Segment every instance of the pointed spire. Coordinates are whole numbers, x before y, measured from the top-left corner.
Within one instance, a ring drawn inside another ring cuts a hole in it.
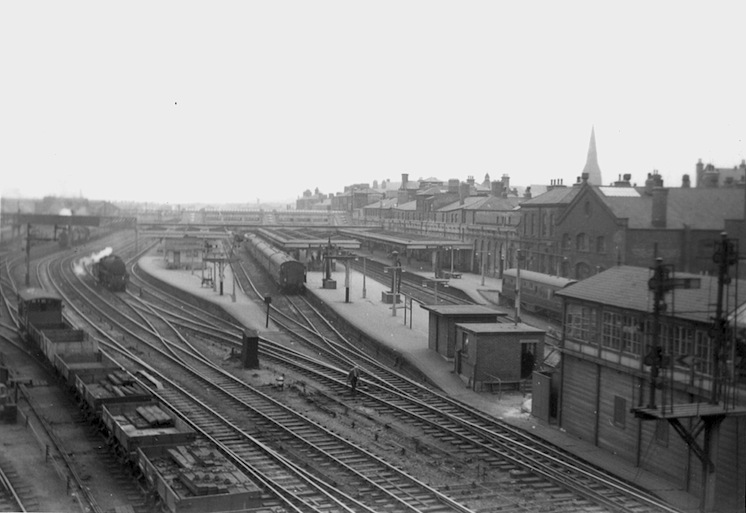
[[[595,138],[595,127],[592,127],[591,135],[587,157],[587,161],[583,170],[583,174],[588,173],[588,183],[592,185],[603,185],[601,174],[597,159],[596,143]]]

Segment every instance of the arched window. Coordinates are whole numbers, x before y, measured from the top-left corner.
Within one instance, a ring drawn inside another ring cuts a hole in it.
[[[582,280],[590,276],[591,276],[591,268],[587,263],[583,262],[578,262],[575,267],[575,279]]]
[[[579,233],[576,237],[576,250],[580,252],[588,252],[588,236],[584,233]]]
[[[541,228],[541,236],[544,237],[548,236],[549,231],[548,220],[548,216],[545,212],[543,215],[542,213]]]
[[[564,250],[568,250],[572,249],[571,246],[571,239],[572,241],[570,234],[565,233],[562,237],[562,249]]]
[[[596,252],[600,254],[605,254],[606,252],[606,244],[605,237],[601,236],[599,236],[596,240]]]

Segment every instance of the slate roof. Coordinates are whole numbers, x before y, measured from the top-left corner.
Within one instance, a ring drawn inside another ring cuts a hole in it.
[[[438,212],[447,212],[460,210],[465,209],[479,209],[479,207],[485,203],[488,198],[481,196],[472,196],[464,199],[463,205],[459,200],[444,206],[438,209]]]
[[[682,229],[685,225],[692,229],[709,230],[723,230],[725,219],[742,219],[744,215],[744,190],[725,188],[668,188],[666,229]],[[641,197],[611,197],[599,192],[599,196],[618,218],[628,219],[628,226],[635,229],[652,228],[652,211],[653,197],[644,193],[644,188],[638,188]]]
[[[581,187],[574,187],[561,187],[553,189],[542,194],[522,202],[520,206],[525,206],[529,207],[546,205],[569,204],[581,190]]]
[[[397,210],[401,210],[412,211],[416,210],[417,206],[417,202],[418,201],[415,200],[408,202],[402,204],[395,207],[392,207]]]
[[[379,201],[376,201],[362,208],[369,209],[390,209],[396,206],[398,201],[397,198],[385,198]]]
[[[555,292],[557,296],[596,303],[640,312],[652,313],[653,305],[653,295],[648,286],[648,281],[652,275],[652,270],[644,267],[626,266],[616,266]],[[675,277],[687,277],[701,279],[701,286],[697,289],[677,289],[672,293],[666,294],[665,301],[668,306],[666,314],[682,319],[705,323],[710,323],[714,314],[717,297],[717,278],[710,276],[682,273],[675,273]],[[733,280],[728,290],[728,305],[734,305],[736,284],[738,282],[739,305],[746,304],[746,280]]]

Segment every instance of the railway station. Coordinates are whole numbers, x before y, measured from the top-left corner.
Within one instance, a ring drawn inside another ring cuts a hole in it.
[[[494,293],[501,289],[501,279],[487,278],[484,283],[480,274],[464,273],[460,279],[450,280],[451,286],[460,288],[479,304],[471,306],[452,307],[422,304],[419,308],[387,304],[379,299],[390,290],[390,285],[370,279],[366,281],[361,271],[349,271],[350,302],[346,300],[343,290],[324,288],[324,271],[308,272],[306,292],[326,306],[326,314],[336,322],[348,323],[378,340],[382,357],[419,372],[422,377],[450,396],[456,397],[472,406],[540,436],[633,483],[638,483],[683,510],[697,500],[687,494],[671,489],[670,482],[592,444],[567,435],[548,422],[541,422],[531,415],[531,402],[527,403],[525,392],[511,386],[513,382],[507,376],[503,383],[495,376],[501,370],[485,368],[484,378],[477,383],[470,379],[472,372],[457,372],[457,356],[449,357],[434,350],[431,346],[438,330],[433,327],[434,318],[448,314],[449,308],[457,308],[463,316],[471,313],[487,323],[453,323],[456,340],[463,339],[463,333],[473,336],[476,343],[483,337],[488,345],[496,347],[490,339],[496,331],[506,332],[513,340],[527,341],[527,335],[533,339],[535,355],[540,353],[543,330],[520,324],[491,322],[510,313],[488,299],[497,297]],[[141,263],[146,271],[161,279],[210,301],[221,304],[261,337],[272,337],[273,326],[270,321],[265,329],[265,311],[254,302],[238,294],[234,300],[213,290],[200,287],[188,273],[170,271],[151,257]],[[526,344],[517,344],[518,351],[508,361],[513,370],[520,370],[525,351],[519,349]],[[433,273],[420,271],[419,266],[401,265],[405,272],[425,279]],[[331,273],[339,283],[345,282],[345,270],[339,269]],[[464,357],[461,363],[463,369],[473,361]],[[456,311],[454,319],[465,320]],[[464,348],[460,342],[454,353]],[[485,365],[495,360],[486,357]]]

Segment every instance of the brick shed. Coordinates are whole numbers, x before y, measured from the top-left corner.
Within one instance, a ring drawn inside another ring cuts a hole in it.
[[[460,323],[496,323],[499,317],[504,317],[508,314],[482,305],[421,305],[422,308],[429,311],[428,341],[428,348],[435,351],[449,359],[455,357],[456,325]]]
[[[531,380],[535,363],[543,356],[545,331],[522,323],[470,323],[456,325],[456,355],[453,369],[476,389],[489,385],[505,385],[518,384],[523,380]]]

